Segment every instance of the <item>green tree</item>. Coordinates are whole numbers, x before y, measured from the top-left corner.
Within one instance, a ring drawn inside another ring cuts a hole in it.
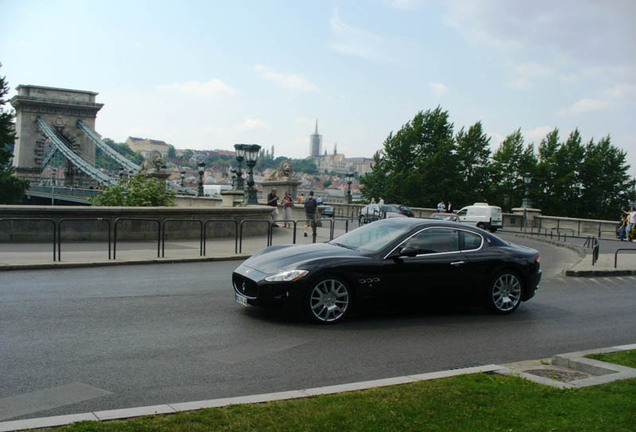
[[[581,208],[579,217],[605,219],[618,219],[621,207],[626,205],[633,196],[632,192],[636,181],[629,178],[627,172],[630,167],[626,162],[626,153],[613,146],[609,136],[596,143],[592,140],[585,146],[585,156],[581,168],[580,180],[581,196]]]
[[[489,193],[489,202],[501,206],[504,211],[509,211],[513,208],[520,205],[525,194],[525,186],[523,182],[523,174],[528,173],[535,174],[537,162],[533,145],[525,146],[523,136],[520,129],[506,137],[493,156],[493,161],[491,165],[491,189]]]
[[[372,172],[361,178],[363,196],[367,199],[382,197],[388,202],[397,202],[415,206],[430,206],[442,199],[449,199],[456,193],[459,182],[458,162],[453,134],[453,124],[449,122],[448,112],[438,108],[418,113],[411,121],[403,126],[395,135],[391,132],[384,143],[383,149],[375,155]]]
[[[459,169],[459,174],[463,184],[462,189],[455,192],[459,195],[454,198],[457,202],[464,202],[485,200],[488,192],[490,182],[489,173],[491,151],[489,147],[490,143],[490,139],[483,130],[481,122],[478,122],[465,132],[463,127],[456,135],[455,139],[457,144],[457,153]]]
[[[7,102],[4,97],[9,93],[9,88],[4,76],[0,76],[0,204],[12,204],[20,202],[29,186],[28,181],[18,179],[15,175],[12,165],[13,147],[16,136],[13,122],[14,114],[12,110],[5,110],[4,106]]]
[[[173,191],[166,189],[164,182],[154,178],[150,178],[142,176],[136,176],[122,179],[117,183],[106,188],[102,194],[90,199],[91,203],[98,206],[174,206],[175,193]]]

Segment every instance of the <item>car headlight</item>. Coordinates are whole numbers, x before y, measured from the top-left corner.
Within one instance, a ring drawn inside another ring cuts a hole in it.
[[[275,274],[271,276],[266,277],[265,280],[269,282],[289,282],[296,281],[304,276],[309,272],[306,270],[290,270]]]

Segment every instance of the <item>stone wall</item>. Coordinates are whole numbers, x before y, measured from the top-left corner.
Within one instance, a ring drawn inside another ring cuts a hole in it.
[[[234,208],[218,207],[209,208],[203,207],[187,208],[165,207],[93,207],[71,206],[11,206],[1,205],[0,210],[0,242],[47,242],[51,240],[54,228],[59,228],[62,238],[66,241],[100,241],[108,239],[109,226],[113,235],[116,227],[118,231],[118,238],[126,240],[156,240],[159,226],[164,227],[166,239],[172,240],[192,238],[199,238],[203,223],[208,238],[223,237],[234,237],[237,225],[243,221],[243,232],[245,236],[265,234],[268,228],[267,221],[271,218],[272,208],[263,206],[238,207]]]

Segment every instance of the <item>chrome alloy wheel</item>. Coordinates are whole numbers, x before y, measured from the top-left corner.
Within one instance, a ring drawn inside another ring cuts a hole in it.
[[[340,281],[336,279],[324,279],[314,285],[309,294],[309,308],[313,318],[319,322],[328,323],[332,323],[338,321],[344,317],[348,310],[351,302],[351,298],[348,288]]]
[[[518,277],[511,273],[501,273],[496,279],[491,289],[491,298],[492,304],[496,312],[501,313],[506,313],[514,311],[520,303],[522,290],[521,283]]]

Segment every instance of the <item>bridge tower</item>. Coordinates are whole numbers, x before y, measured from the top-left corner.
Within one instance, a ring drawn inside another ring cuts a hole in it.
[[[18,94],[9,101],[16,111],[16,138],[13,162],[18,177],[28,179],[33,183],[37,184],[44,166],[49,162],[54,150],[42,126],[50,125],[56,136],[67,144],[70,149],[89,165],[95,166],[95,142],[78,128],[78,119],[94,131],[96,115],[103,105],[94,101],[98,93],[87,91],[28,85],[19,85],[16,89]],[[65,180],[72,185],[82,174],[76,165],[67,160],[65,170]]]

